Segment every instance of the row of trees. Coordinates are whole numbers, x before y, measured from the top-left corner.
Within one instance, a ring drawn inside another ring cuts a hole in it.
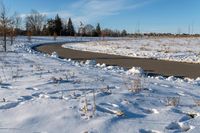
[[[35,10],[32,10],[25,18],[25,27],[23,26],[22,19],[17,13],[15,13],[11,16],[8,15],[8,11],[3,3],[1,3],[0,6],[0,35],[4,37],[5,40],[6,36],[25,35],[43,35],[47,36],[47,35],[51,36],[57,34],[55,35],[62,36],[125,36],[128,34],[127,33],[124,29],[122,32],[120,31],[108,29],[102,29],[99,23],[95,26],[94,26],[90,24],[85,24],[85,25],[81,22],[77,29],[75,29],[71,18],[69,18],[67,22],[61,19],[59,15],[56,15],[54,19],[46,19],[46,15],[42,14]]]
[[[70,17],[67,23],[68,24],[63,23],[62,19],[58,16],[60,15],[56,15],[55,19],[49,19],[46,24],[44,24],[42,31],[42,35],[51,35],[51,36],[55,34],[61,36],[74,36],[76,32],[75,31],[71,18]]]
[[[99,23],[98,23],[96,27],[92,26],[91,24],[87,24],[85,25],[81,22],[79,27],[77,31],[77,33],[75,29],[71,18],[69,18],[67,22],[65,22],[61,19],[59,15],[57,14],[53,20],[52,18],[47,20],[46,19],[45,15],[41,14],[38,12],[34,10],[32,10],[30,14],[26,16],[26,20],[25,18],[26,24],[26,32],[29,34],[34,35],[38,35],[51,36],[57,34],[55,35],[62,36],[103,36],[101,35],[108,36],[116,36],[113,34],[116,34],[121,35],[111,30],[101,30],[101,27]]]
[[[96,37],[101,36],[126,36],[127,34],[127,33],[124,29],[122,32],[117,30],[105,29],[102,30],[100,24],[98,23],[95,28],[93,25],[89,24],[84,25],[81,21],[79,26],[76,32],[71,18],[69,18],[67,22],[63,21],[58,14],[56,15],[54,19],[51,19],[53,18],[47,20],[45,19],[46,17],[38,12],[34,10],[32,10],[30,14],[27,16],[26,17],[26,29],[27,33],[34,35],[40,35],[51,36],[57,34],[55,35],[62,36],[92,36]]]

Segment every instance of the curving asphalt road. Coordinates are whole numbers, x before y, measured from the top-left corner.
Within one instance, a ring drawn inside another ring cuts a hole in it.
[[[171,61],[167,61],[151,59],[136,58],[130,57],[121,56],[105,54],[91,52],[81,51],[64,48],[63,49],[62,44],[47,44],[45,45],[41,45],[34,48],[36,50],[41,52],[50,54],[54,52],[55,51],[61,57],[59,58],[64,58],[68,59],[70,58],[74,60],[96,60],[98,64],[99,63],[104,63],[108,65],[115,65],[123,67],[129,69],[133,67],[140,67],[142,68],[150,75],[174,76],[182,78],[184,77],[195,78],[200,77],[200,64],[184,63]]]

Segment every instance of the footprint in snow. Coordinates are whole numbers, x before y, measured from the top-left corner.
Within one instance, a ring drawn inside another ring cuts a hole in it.
[[[101,103],[97,106],[97,110],[105,113],[114,114],[118,116],[123,116],[124,114],[125,113],[120,110],[120,106],[116,104],[108,103]]]
[[[200,113],[196,112],[186,112],[175,108],[171,110],[173,111],[172,112],[180,114],[184,114],[185,116],[182,117],[179,121],[179,122],[183,122],[189,120],[189,119],[193,119],[200,116]]]
[[[199,116],[200,116],[200,114],[196,112],[183,112],[188,118],[193,119]]]
[[[144,109],[144,112],[148,114],[159,114],[159,111],[156,109]]]
[[[146,108],[141,107],[138,103],[135,103],[135,108],[136,108],[143,112],[143,113],[150,114],[159,114],[159,111],[157,109],[153,109],[152,107],[152,109]]]
[[[141,129],[140,128],[139,133],[162,133],[159,131],[153,130],[149,130]]]
[[[39,98],[49,98],[49,96],[45,94],[39,94]]]
[[[0,110],[5,109],[9,109],[14,108],[20,104],[20,102],[18,101],[16,102],[11,102],[4,105],[0,106]]]
[[[170,88],[170,86],[165,84],[160,84],[161,87]]]
[[[179,122],[183,122],[193,119],[191,116],[187,115],[183,116],[179,121]]]
[[[185,96],[185,93],[183,92],[178,92],[176,93],[180,96]]]
[[[49,98],[49,95],[42,93],[35,93],[31,95],[34,97],[41,98]]]
[[[12,84],[0,83],[0,87],[3,89],[11,89],[14,88],[10,85]]]
[[[148,114],[159,114],[159,111],[156,109],[149,109],[138,107],[138,109],[140,109],[143,113]]]
[[[192,129],[194,129],[194,127],[189,125],[189,124],[185,122],[186,123],[182,122],[171,122],[166,128],[167,130],[171,130],[175,132],[186,132]]]
[[[17,107],[18,105],[22,105],[23,104],[27,101],[31,100],[34,98],[31,96],[21,96],[21,97],[16,100],[18,101],[10,102],[4,102],[5,104],[1,106],[0,105],[0,110],[3,109],[9,109]]]
[[[32,100],[34,98],[31,96],[20,96],[22,97],[17,100],[21,101],[25,101]]]
[[[26,90],[31,90],[38,91],[40,89],[36,88],[32,87],[34,88],[30,87],[27,87],[29,88],[26,88]]]

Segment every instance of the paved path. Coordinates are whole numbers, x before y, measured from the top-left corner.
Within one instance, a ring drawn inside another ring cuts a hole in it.
[[[96,60],[98,64],[99,63],[104,63],[108,65],[115,65],[123,67],[128,69],[133,67],[133,66],[142,68],[151,75],[157,75],[170,76],[172,75],[178,77],[184,77],[195,78],[200,77],[200,64],[183,63],[171,61],[167,61],[151,59],[135,58],[122,56],[112,55],[97,53],[90,52],[80,51],[64,48],[60,47],[63,45],[59,44],[55,45],[49,44],[51,45],[42,45],[35,48],[38,51],[50,54],[54,52],[54,51],[58,53],[58,55],[62,58],[70,58],[74,60]]]

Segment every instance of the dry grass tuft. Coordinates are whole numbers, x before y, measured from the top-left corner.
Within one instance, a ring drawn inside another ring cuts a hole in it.
[[[180,97],[167,97],[166,102],[166,106],[178,106],[180,102]]]
[[[200,99],[193,99],[196,106],[200,106]]]

